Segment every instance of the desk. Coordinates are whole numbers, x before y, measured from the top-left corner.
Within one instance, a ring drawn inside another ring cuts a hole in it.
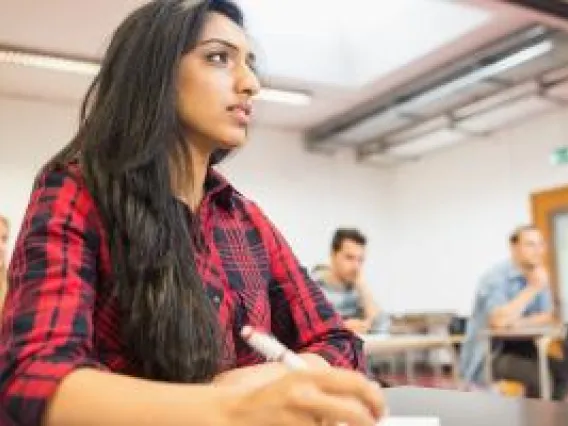
[[[497,338],[503,340],[517,340],[515,341],[529,340],[533,341],[536,347],[538,356],[538,364],[540,379],[540,395],[543,400],[551,400],[551,383],[550,372],[548,366],[548,357],[547,352],[550,342],[555,339],[564,339],[565,331],[564,327],[535,327],[535,328],[488,330],[481,333],[481,337],[485,339],[486,356],[485,365],[485,371],[487,384],[493,382],[492,367],[492,339]]]
[[[360,336],[364,343],[364,352],[369,355],[402,352],[409,350],[427,350],[447,347],[459,343],[463,340],[462,336],[426,335],[421,334],[403,335],[372,335],[364,335]]]
[[[431,335],[414,334],[410,335],[391,335],[372,334],[360,336],[364,343],[364,351],[366,355],[375,355],[390,354],[400,352],[406,353],[407,369],[407,375],[412,376],[412,370],[411,353],[420,350],[430,350],[442,348],[446,348],[450,350],[453,373],[455,378],[457,379],[458,370],[457,365],[457,354],[455,353],[454,344],[461,343],[463,336]]]
[[[432,416],[439,417],[441,421],[441,426],[491,426],[495,425],[518,426],[566,426],[568,417],[568,404],[548,402],[536,400],[506,398],[482,392],[463,392],[433,389],[423,389],[407,387],[384,389],[389,408],[393,416]]]

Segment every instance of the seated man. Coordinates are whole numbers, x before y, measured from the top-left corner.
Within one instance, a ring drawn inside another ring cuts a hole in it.
[[[553,315],[553,306],[547,271],[543,265],[545,246],[541,233],[533,226],[524,226],[517,229],[510,237],[511,259],[501,263],[489,270],[482,278],[476,297],[472,315],[467,328],[466,339],[463,346],[460,369],[461,375],[466,382],[482,384],[484,377],[485,350],[478,334],[485,329],[494,329],[512,327],[520,328],[551,325],[555,323]],[[536,349],[532,342],[514,341],[500,341],[493,340],[493,361],[492,368],[494,380],[510,380],[520,382],[525,386],[525,395],[529,397],[538,397],[540,392]]]
[[[384,317],[379,315],[380,311],[375,303],[371,292],[367,284],[362,278],[362,268],[365,256],[366,238],[357,229],[338,229],[335,233],[332,241],[330,265],[327,269],[320,264],[313,272],[327,297],[345,321],[345,325],[354,332],[363,334],[373,331],[387,331],[383,329],[388,327],[388,321],[384,321]]]

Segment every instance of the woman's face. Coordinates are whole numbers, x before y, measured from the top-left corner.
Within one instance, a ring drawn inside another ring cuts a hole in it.
[[[254,69],[254,56],[250,48],[248,39],[242,28],[226,17],[217,13],[210,13],[196,47],[182,58],[177,82],[178,96],[178,112],[187,131],[189,142],[202,148],[212,150],[219,148],[229,149],[241,146],[245,143],[252,114],[252,96],[256,94],[260,87]]]
[[[0,268],[4,267],[5,265],[6,260],[6,256],[8,237],[8,229],[7,225],[4,221],[0,219]]]

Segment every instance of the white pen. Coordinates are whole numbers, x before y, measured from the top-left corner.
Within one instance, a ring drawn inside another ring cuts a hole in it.
[[[271,335],[266,333],[260,332],[249,326],[244,326],[241,331],[241,335],[245,341],[252,348],[265,357],[267,361],[282,362],[284,365],[293,370],[301,370],[309,368],[307,363],[295,353],[289,349]]]

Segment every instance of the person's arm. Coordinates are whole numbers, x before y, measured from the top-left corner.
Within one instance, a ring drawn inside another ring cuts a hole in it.
[[[289,373],[269,384],[252,390],[226,386],[160,383],[86,369],[78,369],[66,377],[59,386],[46,411],[43,426],[90,426],[109,425],[116,426],[149,425],[179,426],[193,424],[203,426],[264,426],[269,423],[276,426],[296,426],[317,418],[326,424],[345,423],[355,426],[373,426],[384,412],[384,401],[379,391],[361,375],[357,375],[352,372],[335,370],[323,372],[319,370],[294,373]]]
[[[528,286],[520,292],[513,300],[492,310],[489,317],[489,325],[493,328],[500,328],[512,326],[517,321],[521,318],[522,314],[529,303],[531,303],[538,294],[540,290],[532,286]]]
[[[366,281],[362,277],[356,281],[356,288],[358,292],[360,298],[364,316],[363,321],[367,332],[371,327],[372,327],[373,323],[379,314],[380,310],[374,299],[374,297],[370,288]]]
[[[554,315],[550,312],[544,312],[540,313],[536,313],[519,319],[513,323],[513,326],[521,328],[524,327],[535,327],[553,325],[556,321]]]
[[[365,363],[362,350],[362,342],[352,332],[345,328],[341,319],[327,300],[318,285],[309,278],[280,233],[264,215],[256,205],[250,202],[250,216],[260,233],[269,255],[272,275],[269,285],[269,295],[271,307],[272,331],[276,337],[296,352],[310,353],[320,356],[333,366],[365,371]]]
[[[203,410],[212,401],[212,394],[204,389],[150,382],[112,374],[95,357],[93,345],[93,320],[97,281],[97,254],[100,241],[95,222],[94,205],[86,189],[70,174],[59,171],[47,174],[33,192],[20,236],[16,244],[10,272],[11,285],[4,313],[0,343],[1,400],[9,415],[21,426],[114,425],[187,424],[187,417],[201,419],[198,424],[217,425],[215,412],[208,413]]]
[[[238,388],[250,390],[259,388],[273,382],[289,373],[289,368],[279,362],[266,362],[264,363],[227,370],[215,376],[213,383],[221,385],[238,387]],[[311,370],[331,367],[323,358],[318,355],[310,353],[302,353],[297,355],[304,360]]]
[[[494,328],[498,328],[514,326],[522,317],[528,305],[536,299],[541,306],[546,304],[540,301],[543,297],[544,292],[548,296],[549,289],[548,284],[548,276],[544,267],[536,267],[527,278],[527,286],[511,301],[498,306],[491,310],[489,321],[490,326]],[[550,308],[543,306],[542,311],[552,312],[551,302],[549,302]]]
[[[93,224],[93,204],[88,193],[68,173],[54,172],[43,178],[33,194],[15,250],[10,273],[12,281],[3,318],[0,339],[0,400],[10,417],[20,426],[161,425],[264,426],[269,416],[277,426],[295,426],[308,416],[334,421],[348,421],[352,425],[371,426],[380,414],[382,407],[381,396],[361,377],[347,372],[331,371],[321,374],[308,372],[300,375],[287,375],[269,385],[251,392],[213,385],[166,384],[128,377],[109,372],[95,357],[93,345],[93,319],[97,270],[96,255],[98,244],[97,232]],[[294,389],[308,389],[307,398],[301,399],[294,395]]]
[[[71,426],[78,425],[87,426],[110,425],[117,426],[186,425],[192,423],[207,426],[229,425],[221,409],[222,401],[220,389],[210,385],[186,385],[155,382],[89,369],[78,369],[66,376],[61,382],[46,408],[43,426]]]
[[[554,314],[554,307],[552,295],[550,287],[546,284],[535,298],[531,312],[515,321],[513,325],[515,327],[532,327],[551,326],[555,324],[561,325],[560,323]],[[548,276],[546,274],[541,278],[548,284]]]
[[[68,172],[54,171],[42,177],[32,194],[19,237],[16,243],[9,273],[10,286],[3,314],[0,341],[0,372],[2,376],[0,387],[0,398],[7,411],[19,425],[39,425],[48,401],[52,397],[61,381],[74,370],[86,367],[106,370],[93,356],[93,312],[97,271],[96,254],[98,250],[99,238],[94,226],[93,204],[88,192]]]

